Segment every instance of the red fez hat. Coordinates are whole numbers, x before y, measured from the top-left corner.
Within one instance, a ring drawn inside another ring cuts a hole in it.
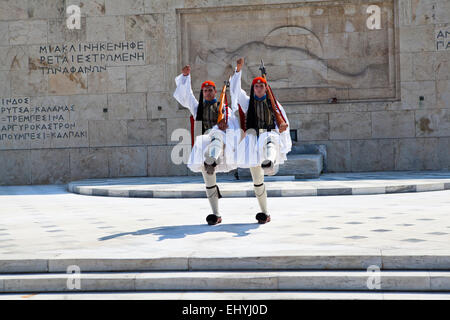
[[[209,80],[204,82],[203,82],[201,86],[201,90],[202,89],[206,86],[211,86],[216,87],[214,82]]]
[[[252,82],[252,86],[257,83],[263,83],[267,84],[267,81],[262,77],[257,77],[255,78],[254,78]]]

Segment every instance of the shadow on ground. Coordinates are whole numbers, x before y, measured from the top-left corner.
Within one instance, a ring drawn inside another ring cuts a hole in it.
[[[99,241],[103,241],[129,235],[139,236],[146,235],[154,235],[159,236],[158,241],[169,239],[179,239],[190,235],[194,235],[211,232],[226,232],[234,234],[234,237],[239,237],[248,236],[250,230],[257,229],[260,225],[257,223],[244,223],[240,224],[226,224],[211,226],[205,224],[191,225],[182,225],[158,227],[139,230],[134,232],[130,232],[115,234],[99,238]]]

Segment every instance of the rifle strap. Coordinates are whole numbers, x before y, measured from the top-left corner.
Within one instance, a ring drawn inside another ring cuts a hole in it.
[[[226,123],[228,123],[228,102],[226,92],[225,95],[225,101],[226,117]]]

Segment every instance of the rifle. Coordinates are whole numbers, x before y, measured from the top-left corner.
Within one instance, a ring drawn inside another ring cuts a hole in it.
[[[217,123],[220,123],[225,117],[225,113],[226,115],[226,123],[228,120],[228,115],[226,111],[224,110],[227,105],[227,102],[226,91],[230,84],[228,80],[224,82],[224,85],[222,89],[219,101],[219,111]]]
[[[281,125],[286,123],[286,122],[282,114],[274,97],[274,95],[271,88],[268,84],[266,76],[266,70],[262,58],[261,60],[261,64],[259,70],[260,68],[262,78],[266,79],[267,85],[267,93],[271,102],[272,109],[274,112],[278,128],[281,128]]]

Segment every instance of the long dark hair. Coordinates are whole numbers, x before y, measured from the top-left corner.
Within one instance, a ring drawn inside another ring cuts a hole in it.
[[[202,121],[203,119],[203,90],[200,91],[200,92],[198,108],[197,109],[196,120],[198,121]]]
[[[257,130],[256,113],[255,105],[254,100],[254,85],[251,86],[250,94],[250,98],[249,105],[246,117],[246,130],[250,129],[254,129]]]

